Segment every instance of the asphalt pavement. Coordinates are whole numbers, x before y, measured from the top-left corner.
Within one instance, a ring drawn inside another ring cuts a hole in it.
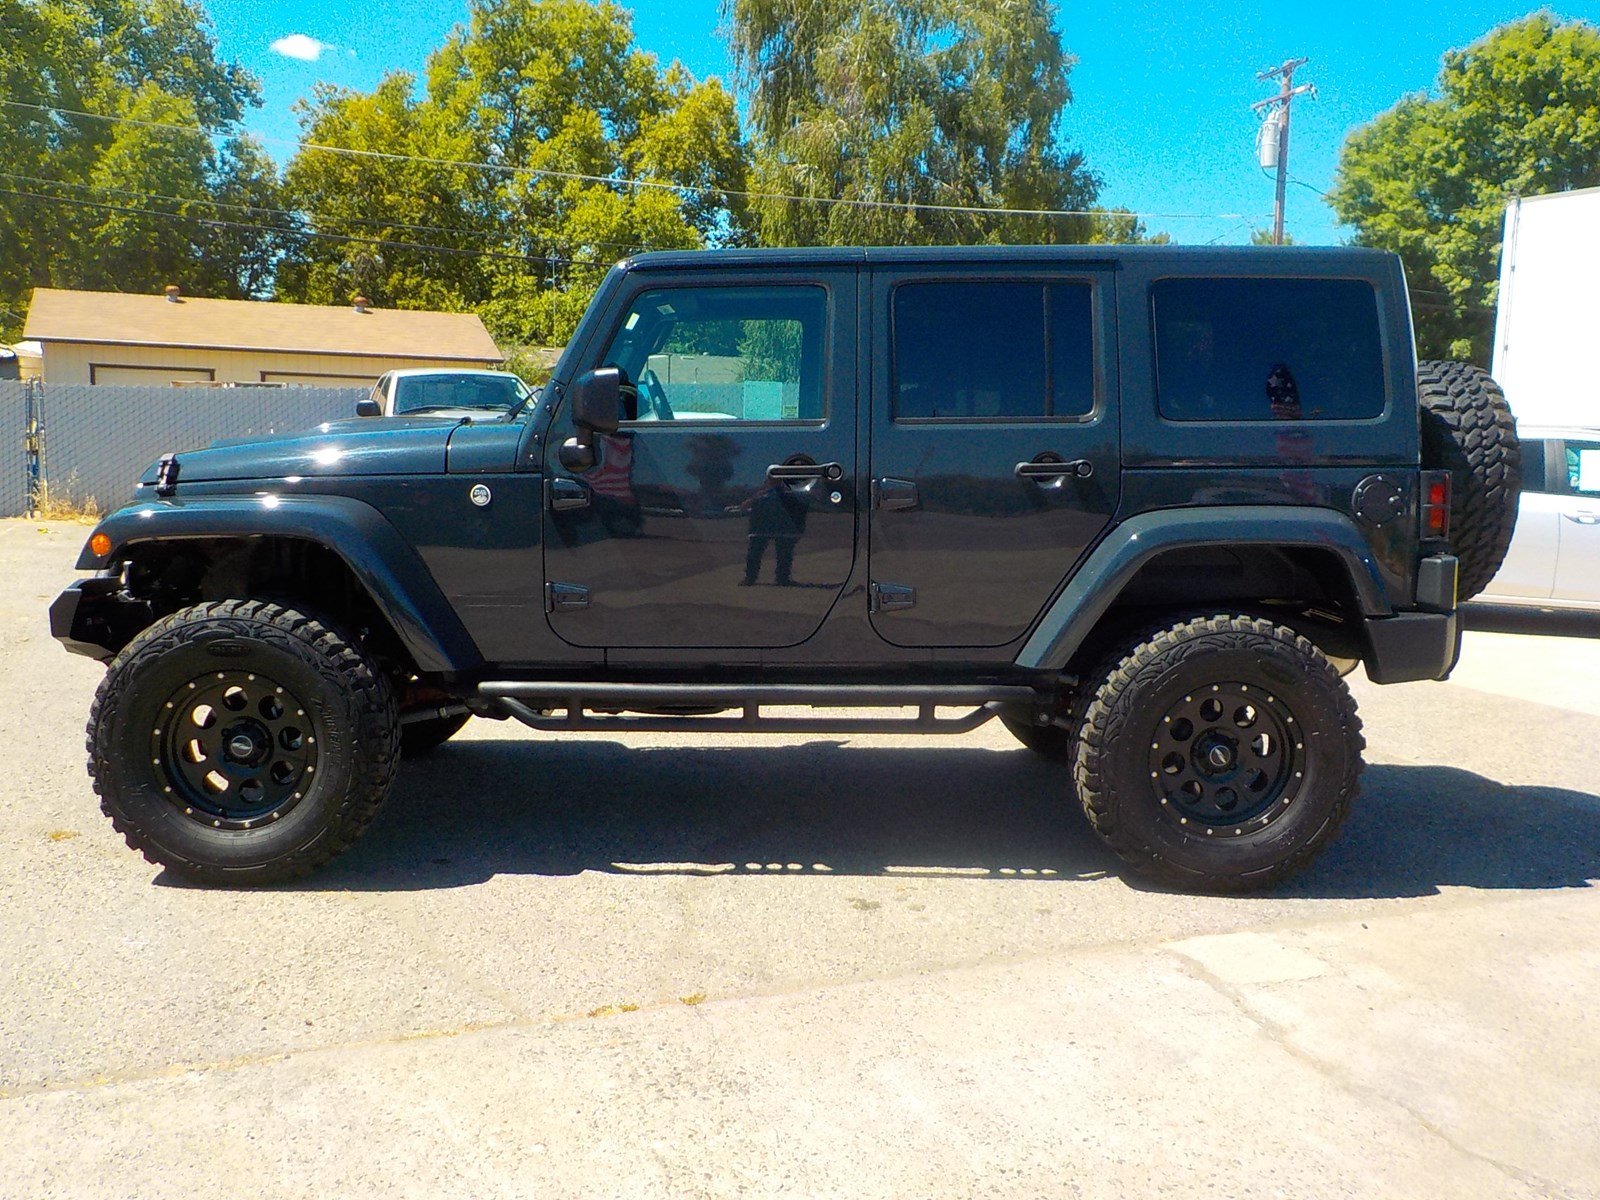
[[[1105,1197],[1600,1197],[1600,890],[1600,641],[1474,631],[1453,682],[1381,688],[1353,679],[1370,746],[1362,796],[1342,836],[1309,871],[1264,896],[1197,898],[1127,877],[1073,808],[1061,770],[1020,749],[996,723],[959,738],[546,735],[481,720],[430,759],[409,764],[369,836],[329,869],[296,885],[232,891],[192,888],[128,850],[100,814],[84,773],[83,722],[102,667],[61,652],[43,617],[87,531],[79,525],[0,524],[0,1131],[0,1196],[11,1197]]]

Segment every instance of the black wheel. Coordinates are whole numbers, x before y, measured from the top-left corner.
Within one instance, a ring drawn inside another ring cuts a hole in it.
[[[1002,724],[1024,747],[1044,757],[1065,763],[1070,762],[1077,738],[1071,731],[1056,723],[1040,724],[1037,719],[1041,710],[1030,708],[1009,708],[1001,711],[999,718]]]
[[[1418,362],[1418,388],[1421,407],[1422,463],[1426,469],[1449,470],[1453,481],[1449,539],[1460,564],[1459,599],[1466,600],[1480,593],[1498,572],[1509,547],[1515,523],[1521,479],[1521,460],[1514,419],[1501,389],[1485,371],[1469,364],[1439,361]]]
[[[1226,614],[1180,618],[1126,644],[1090,676],[1080,700],[1082,725],[1073,765],[1080,799],[1095,830],[1141,873],[1194,890],[1237,893],[1270,885],[1302,867],[1334,836],[1356,794],[1364,746],[1354,702],[1333,664],[1307,639],[1266,619]]]
[[[93,702],[87,733],[90,775],[105,812],[130,845],[151,861],[211,884],[268,882],[305,875],[346,849],[368,826],[391,787],[399,745],[394,697],[388,682],[353,644],[327,625],[290,608],[258,601],[228,600],[195,605],[151,625],[114,658]]]
[[[455,716],[431,718],[427,720],[404,723],[401,727],[401,750],[403,755],[409,757],[425,754],[442,745],[462,729],[470,719],[470,714],[460,714]]]

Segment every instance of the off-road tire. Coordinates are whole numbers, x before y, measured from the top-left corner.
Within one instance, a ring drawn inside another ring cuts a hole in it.
[[[151,861],[204,884],[273,883],[306,875],[347,849],[369,825],[390,790],[400,749],[396,707],[391,684],[354,643],[331,625],[287,606],[255,600],[223,600],[193,605],[152,624],[114,657],[93,701],[87,729],[88,770],[104,811],[129,845]],[[211,821],[186,806],[170,755],[163,766],[164,724],[174,720],[171,707],[196,680],[205,685],[224,676],[275,681],[295,705],[315,749],[314,772],[299,782],[293,803],[250,823]]]
[[[1223,613],[1182,616],[1145,630],[1111,652],[1086,678],[1076,703],[1080,730],[1072,765],[1078,796],[1095,831],[1141,874],[1190,890],[1235,894],[1270,886],[1305,866],[1335,836],[1357,793],[1364,745],[1354,701],[1334,667],[1316,646],[1290,629],[1263,618]],[[1266,814],[1241,821],[1204,821],[1181,816],[1180,806],[1163,790],[1173,785],[1160,776],[1160,757],[1174,727],[1165,715],[1189,700],[1214,694],[1234,706],[1251,700],[1290,717],[1275,727],[1285,731],[1282,792],[1266,793]]]
[[[1037,709],[1021,707],[1000,711],[999,720],[1021,745],[1043,757],[1060,763],[1070,763],[1077,740],[1073,732],[1058,724],[1039,725],[1036,720]]]
[[[1466,363],[1443,361],[1418,362],[1418,395],[1421,408],[1421,456],[1424,469],[1450,471],[1452,478],[1450,542],[1460,564],[1459,599],[1464,601],[1480,593],[1498,572],[1509,547],[1516,518],[1521,482],[1521,458],[1515,423],[1503,392],[1486,371]]]
[[[470,714],[459,714],[455,716],[433,718],[402,724],[400,738],[402,755],[409,758],[427,754],[444,744],[464,727],[470,719]]]

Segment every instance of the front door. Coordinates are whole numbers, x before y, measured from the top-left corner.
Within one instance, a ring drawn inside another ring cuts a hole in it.
[[[1020,639],[1110,519],[1119,494],[1113,283],[1109,272],[1091,268],[1037,278],[1024,274],[953,278],[935,271],[879,268],[872,280],[873,347],[871,446],[872,507],[869,528],[872,622],[879,635],[898,646],[999,647]]]
[[[1600,439],[1589,441],[1570,439],[1564,442],[1565,480],[1568,494],[1562,507],[1556,572],[1552,597],[1559,601],[1589,605],[1600,603]]]
[[[575,646],[627,648],[778,648],[802,643],[820,626],[851,574],[856,534],[855,271],[843,270],[742,278],[738,285],[678,273],[639,280],[620,300],[607,334],[584,366],[618,366],[625,380],[623,421],[616,434],[598,439],[598,462],[578,475],[561,468],[557,451],[572,431],[568,414],[558,411],[546,447],[546,606],[551,627]]]

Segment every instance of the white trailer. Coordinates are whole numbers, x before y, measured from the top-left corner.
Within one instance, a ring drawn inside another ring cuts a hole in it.
[[[1515,199],[1506,208],[1492,367],[1521,426],[1600,429],[1600,187]]]

